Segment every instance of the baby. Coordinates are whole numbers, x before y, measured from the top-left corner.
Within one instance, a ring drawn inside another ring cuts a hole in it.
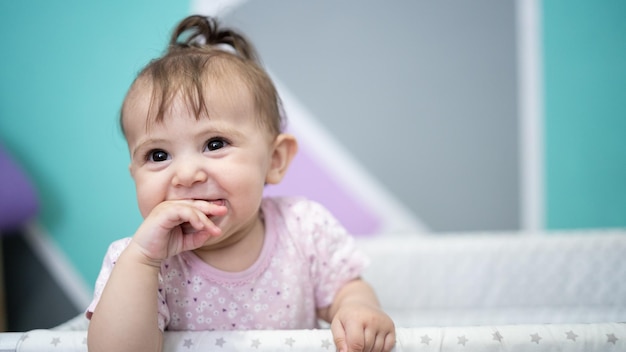
[[[280,183],[297,151],[296,138],[283,132],[283,115],[278,94],[271,80],[260,64],[253,45],[237,31],[220,27],[215,19],[190,15],[174,30],[167,53],[147,65],[132,84],[122,106],[120,121],[130,152],[130,171],[135,183],[139,208],[144,220],[132,237],[116,241],[109,248],[96,284],[94,299],[86,313],[91,320],[88,335],[89,351],[161,351],[164,330],[310,329],[319,327],[318,319],[329,322],[337,349],[343,351],[390,351],[395,343],[394,323],[381,309],[372,288],[359,277],[368,259],[356,250],[354,241],[332,215],[320,205],[302,198],[263,198],[264,185]]]

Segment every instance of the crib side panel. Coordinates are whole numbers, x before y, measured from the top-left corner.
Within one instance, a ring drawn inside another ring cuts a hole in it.
[[[626,231],[597,231],[590,233],[579,233],[544,236],[503,235],[449,236],[380,237],[359,242],[373,261],[363,276],[375,287],[383,306],[393,316],[411,326],[430,325],[455,325],[533,323],[570,323],[626,321],[626,262],[622,259],[626,250]]]

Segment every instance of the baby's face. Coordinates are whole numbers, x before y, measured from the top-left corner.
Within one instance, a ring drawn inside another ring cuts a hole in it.
[[[258,212],[271,161],[275,139],[266,128],[259,125],[257,113],[248,89],[242,89],[210,92],[205,99],[210,117],[203,116],[198,120],[187,108],[183,99],[176,99],[162,122],[154,123],[147,120],[151,89],[134,89],[128,96],[124,109],[124,127],[131,158],[130,170],[135,183],[139,209],[145,218],[154,207],[165,200],[196,199],[224,204],[228,210],[227,215],[212,219],[222,230],[223,236],[208,241],[216,241],[238,231],[242,231],[259,221]]]

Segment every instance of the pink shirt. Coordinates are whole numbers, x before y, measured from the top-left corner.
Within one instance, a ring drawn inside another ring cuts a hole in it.
[[[185,252],[163,261],[159,278],[159,313],[158,322],[160,330],[237,330],[260,329],[309,329],[318,327],[316,309],[329,306],[339,288],[349,280],[359,277],[368,259],[356,249],[354,240],[331,214],[319,204],[302,198],[264,198],[261,207],[265,222],[266,237],[260,256],[252,266],[241,272],[225,272],[208,265],[192,252]],[[113,242],[108,250],[95,286],[94,299],[86,311],[89,318],[93,312],[117,258],[130,242],[130,237]]]

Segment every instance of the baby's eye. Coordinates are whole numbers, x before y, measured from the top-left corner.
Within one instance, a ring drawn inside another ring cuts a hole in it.
[[[156,162],[161,162],[166,160],[169,159],[169,154],[166,152],[162,150],[153,150],[148,153],[147,158],[149,161]]]
[[[216,139],[212,139],[207,142],[206,148],[208,151],[212,151],[217,150],[223,148],[228,145],[228,142],[221,138],[214,138]]]

